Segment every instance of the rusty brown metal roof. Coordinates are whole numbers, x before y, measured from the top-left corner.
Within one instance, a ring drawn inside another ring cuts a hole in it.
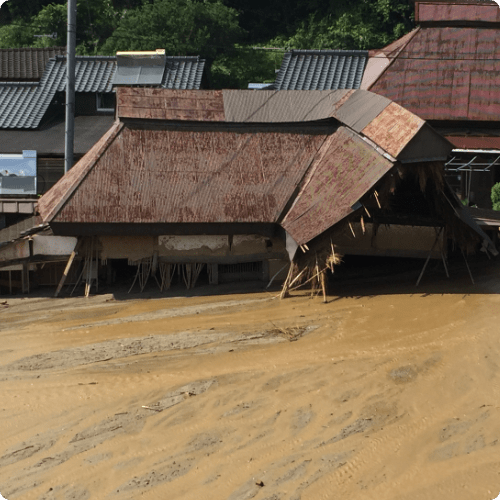
[[[214,128],[208,130],[198,127],[180,130],[167,126],[121,125],[118,121],[108,135],[39,201],[38,209],[45,222],[68,223],[245,223],[253,222],[278,223],[284,217],[282,225],[300,245],[308,242],[352,212],[352,206],[394,165],[348,127],[292,130],[282,126],[267,128],[251,126],[237,130]],[[297,187],[302,185],[298,196]]]
[[[166,127],[136,127],[132,124],[127,124],[95,161],[92,152],[87,155],[50,192],[48,196],[40,200],[39,210],[44,219],[56,222],[123,222],[127,223],[234,222],[276,222],[317,152],[327,136],[327,132],[307,134],[297,130],[241,130],[237,131],[207,130],[178,130]],[[103,151],[103,140],[95,151]],[[74,191],[67,194],[70,185]]]
[[[51,47],[47,48],[29,48],[7,49],[0,49],[0,81],[18,82],[29,81],[36,81],[40,80],[47,64],[50,58],[54,58],[57,55],[64,55],[66,51],[65,47]]]
[[[419,29],[371,87],[371,91],[384,96],[397,103],[426,120],[454,120],[497,121],[500,114],[500,29],[469,27],[428,27]]]
[[[69,199],[89,172],[105,152],[109,145],[117,136],[123,127],[122,122],[116,121],[113,125],[103,136],[87,153],[80,162],[71,169],[43,196],[39,200],[37,207],[39,213],[45,221],[51,220]]]
[[[449,25],[456,24],[479,24],[484,25],[492,23],[496,24],[500,23],[500,10],[495,2],[484,0],[443,0],[425,1],[415,1],[415,21],[417,24],[432,23],[445,23]]]
[[[297,102],[293,98],[294,91],[178,91],[154,89],[118,89],[120,119],[84,158],[39,201],[38,209],[45,222],[66,223],[281,223],[299,244],[309,241],[352,211],[352,207],[393,165],[395,156],[401,154],[410,161],[422,155],[437,151],[445,157],[452,146],[429,127],[425,137],[426,147],[409,154],[408,149],[419,137],[425,127],[423,121],[390,101],[365,91],[311,91],[297,91]],[[341,125],[340,119],[347,121],[351,127]],[[365,109],[365,117],[357,108]]]
[[[496,149],[500,150],[500,137],[496,136],[471,136],[445,135],[445,138],[453,144],[455,148],[460,149]]]
[[[393,167],[393,163],[377,153],[366,143],[350,130],[341,126],[335,133],[331,135],[323,147],[322,154],[317,157],[310,170],[307,181],[301,190],[293,206],[284,219],[282,225],[298,244],[305,244],[353,212],[352,206],[386,173]]]
[[[391,103],[373,120],[367,126],[362,129],[363,134],[371,139],[396,159],[425,123],[422,119],[403,108],[395,103]]]
[[[270,91],[262,90],[258,92],[237,90],[209,91],[182,91],[157,89],[117,88],[118,116],[122,118],[147,119],[199,122],[257,123],[304,123],[335,119],[366,136],[391,155],[396,157],[419,132],[425,122],[384,97],[364,90],[304,91]],[[437,134],[428,130],[428,135],[434,134],[434,143],[443,143],[441,150],[448,148],[448,143]],[[414,161],[422,161],[422,151],[415,151]],[[413,158],[407,157],[405,161],[411,162]],[[446,158],[446,151],[442,159]]]
[[[117,115],[121,118],[148,119],[173,120],[200,121],[225,121],[222,91],[172,90],[144,88],[118,87],[116,91],[117,97]]]

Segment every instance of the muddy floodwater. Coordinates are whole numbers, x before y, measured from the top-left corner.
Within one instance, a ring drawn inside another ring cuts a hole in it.
[[[343,499],[356,500],[490,500],[500,493],[500,264],[496,263],[473,270],[477,284],[473,287],[465,270],[448,279],[429,275],[417,289],[414,279],[358,281],[331,291],[328,303],[301,291],[280,302],[276,292],[258,291],[184,297],[118,299],[110,294],[86,298],[5,297],[0,300],[0,493],[9,500],[89,499],[292,500]]]

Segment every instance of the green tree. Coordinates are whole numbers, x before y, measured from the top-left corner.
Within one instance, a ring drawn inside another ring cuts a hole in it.
[[[222,53],[215,59],[211,67],[211,83],[214,88],[247,88],[249,82],[260,83],[271,83],[275,81],[275,71],[280,67],[284,51],[280,51],[266,50],[259,47],[240,46],[236,45],[233,50]]]
[[[6,48],[11,47],[22,47],[29,46],[34,47],[65,46],[67,38],[67,3],[58,4],[54,3],[44,7],[27,23],[22,20],[0,27],[0,47]],[[118,25],[119,15],[114,9],[111,0],[79,0],[77,4],[77,54],[96,54],[103,43],[113,32]]]
[[[311,14],[308,19],[299,26],[291,37],[279,36],[274,39],[274,43],[297,49],[342,49],[347,50],[380,48],[390,43],[403,35],[411,29],[412,25],[410,5],[405,0],[377,0],[369,2],[362,2],[358,1],[353,4],[345,2],[336,3],[327,13],[323,14],[316,12]]]
[[[493,211],[494,210],[500,211],[500,183],[497,183],[493,185],[491,192],[491,198],[493,207]]]
[[[213,60],[217,54],[231,48],[241,35],[242,31],[238,23],[238,15],[235,10],[227,7],[218,1],[208,1],[202,2],[191,0],[154,0],[150,3],[146,2],[139,8],[125,12],[117,28],[103,46],[104,53],[112,54],[121,50],[153,50],[157,48],[165,48],[168,55],[200,55]]]

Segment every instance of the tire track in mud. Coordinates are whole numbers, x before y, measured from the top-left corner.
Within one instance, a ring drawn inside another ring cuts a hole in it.
[[[269,487],[265,489],[272,494],[278,491],[277,485],[279,477],[290,473],[290,470],[281,470],[279,465],[269,463],[272,459],[273,455],[283,456],[292,455],[297,461],[302,460],[308,462],[316,457],[316,462],[320,461],[324,454],[324,450],[313,450],[311,448],[314,443],[318,444],[319,439],[313,439],[313,443],[306,435],[298,436],[293,440],[288,439],[285,444],[281,443],[272,442],[262,446],[254,447],[252,454],[259,457],[260,470],[266,470],[267,475],[264,481]],[[310,407],[311,395],[307,397],[294,399],[293,408],[295,410],[287,423],[282,421],[281,425],[291,426],[295,426],[299,432],[304,429],[306,430],[314,420],[314,404]],[[317,471],[306,479],[305,483],[317,481],[323,473]],[[304,490],[308,487],[308,483],[301,488]],[[240,493],[235,493],[236,499]],[[286,407],[292,407],[289,403]],[[302,422],[299,421],[305,416]],[[276,476],[276,481],[272,478]],[[257,473],[253,471],[254,476]]]
[[[12,447],[7,453],[0,457],[0,465],[9,465],[16,462],[25,460],[38,455],[36,461],[23,469],[23,476],[10,480],[19,483],[14,489],[10,489],[10,483],[5,485],[5,491],[11,495],[20,493],[30,488],[44,484],[44,479],[48,473],[51,484],[62,484],[65,477],[64,472],[54,477],[52,472],[54,468],[61,465],[79,455],[120,436],[136,435],[144,425],[148,418],[165,409],[169,408],[172,403],[171,399],[176,396],[187,394],[189,398],[202,394],[217,384],[215,380],[191,382],[169,392],[159,401],[155,413],[142,408],[137,408],[134,412],[127,411],[118,413],[99,422],[78,431],[73,436],[65,445],[61,442],[62,436],[51,440],[49,444],[37,446],[38,441],[43,441],[41,436],[37,441],[37,437]],[[49,456],[42,457],[43,452],[55,446],[54,453]],[[187,400],[183,397],[181,400],[172,402],[175,405]],[[149,450],[144,456],[154,455],[154,451]],[[80,427],[78,423],[69,426],[74,429]],[[166,451],[168,447],[156,449],[160,452]],[[81,418],[79,422],[85,422],[86,418]],[[51,435],[56,435],[57,431],[51,431]],[[192,451],[188,448],[186,453]]]

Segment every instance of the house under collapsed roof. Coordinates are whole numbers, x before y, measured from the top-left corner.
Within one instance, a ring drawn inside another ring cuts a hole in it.
[[[117,90],[118,120],[81,161],[38,201],[38,210],[43,221],[57,235],[80,239],[79,256],[84,257],[87,281],[98,274],[95,263],[113,268],[113,262],[125,259],[136,266],[141,289],[150,274],[160,272],[159,285],[164,289],[174,278],[175,267],[189,288],[203,270],[211,283],[243,276],[266,279],[286,272],[291,260],[308,268],[331,264],[331,253],[445,258],[447,240],[452,240],[466,248],[482,238],[461,217],[461,206],[443,181],[443,164],[452,146],[421,119],[384,97],[360,90],[316,91],[181,91],[157,89],[121,88]]]

